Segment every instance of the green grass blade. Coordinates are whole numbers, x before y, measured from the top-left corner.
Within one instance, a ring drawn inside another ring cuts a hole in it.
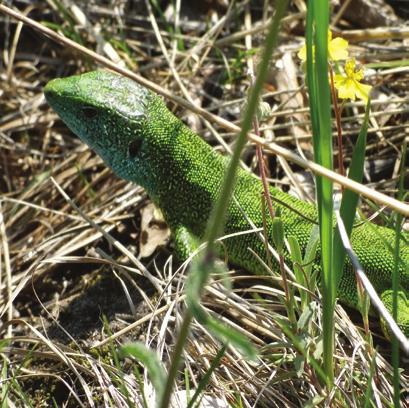
[[[269,63],[275,47],[277,43],[280,23],[287,9],[288,4],[288,0],[281,0],[276,3],[276,10],[266,38],[261,61],[258,68],[255,84],[251,90],[249,99],[243,119],[242,127],[236,142],[235,148],[225,175],[220,194],[209,219],[204,236],[204,241],[208,243],[206,254],[200,261],[203,268],[204,274],[202,281],[202,289],[207,282],[208,277],[206,264],[213,264],[214,262],[212,254],[215,240],[222,231],[227,210],[233,191],[236,171],[239,164],[241,154],[246,142],[248,133],[252,125],[252,120],[257,108],[257,103],[266,77],[269,69]],[[187,310],[181,325],[177,341],[175,345],[163,396],[161,401],[160,408],[164,408],[168,406],[175,379],[177,375],[180,359],[189,331],[193,316],[191,311]],[[199,291],[199,299],[201,290],[201,288]]]
[[[209,368],[204,375],[200,381],[194,394],[188,403],[187,408],[193,408],[195,403],[204,391],[210,379],[210,377],[214,371],[219,365],[222,359],[225,354],[226,349],[226,345],[223,345],[213,360]]]
[[[290,253],[293,264],[294,274],[295,274],[297,283],[301,285],[302,287],[307,288],[307,284],[304,273],[303,266],[303,260],[300,245],[295,236],[288,236],[288,242],[290,250]],[[301,300],[301,309],[303,310],[307,305],[307,301],[308,297],[305,290],[300,288],[299,293]]]
[[[212,265],[209,263],[204,263],[199,259],[192,262],[189,276],[186,287],[186,299],[189,310],[193,317],[203,325],[216,337],[223,343],[229,343],[241,352],[246,359],[254,359],[257,354],[255,349],[248,338],[233,328],[226,325],[220,321],[210,316],[208,312],[203,308],[200,302],[200,296],[202,291],[203,281],[203,276],[212,273],[223,272],[218,264]]]
[[[304,345],[300,340],[293,332],[286,321],[283,319],[277,319],[277,322],[281,329],[291,341],[295,349],[304,356],[305,359],[308,363],[315,371],[315,375],[323,382],[329,385],[328,381],[328,377],[324,371],[323,371],[318,362],[313,356],[309,354]]]
[[[240,132],[237,138],[235,147],[226,172],[219,197],[213,209],[206,229],[204,241],[207,241],[210,249],[218,235],[221,233],[227,210],[233,191],[236,171],[239,164],[241,154],[247,140],[247,135],[252,126],[254,116],[256,112],[261,91],[269,70],[269,64],[272,53],[276,46],[278,38],[280,23],[287,9],[288,4],[288,0],[281,0],[276,3],[276,10],[264,44],[262,57],[258,67],[256,79],[253,87],[251,88],[249,98],[244,113]]]
[[[160,400],[160,396],[164,395],[163,394],[166,377],[166,373],[162,364],[156,352],[152,351],[146,346],[142,343],[136,342],[123,345],[120,349],[120,355],[123,357],[128,357],[132,356],[146,367],[150,379]]]
[[[313,130],[313,141],[315,161],[327,168],[332,169],[332,142],[330,100],[330,91],[328,77],[328,39],[329,5],[327,0],[316,0],[308,2],[307,23],[307,77],[310,96],[310,107]],[[332,181],[316,175],[317,202],[320,230],[323,304],[323,314],[324,370],[328,378],[328,383],[333,384],[333,360],[334,334],[333,317],[336,293],[335,284],[336,280],[333,275],[333,194]]]
[[[366,108],[365,115],[352,156],[348,177],[354,181],[361,182],[363,178],[367,134],[370,106],[370,101],[369,99]],[[345,226],[348,237],[350,237],[354,222],[357,205],[358,205],[359,195],[351,190],[346,189],[343,193],[340,210],[340,214]],[[337,281],[336,286],[337,288],[341,277],[344,263],[346,258],[346,253],[338,229],[336,227],[334,239],[334,270]]]

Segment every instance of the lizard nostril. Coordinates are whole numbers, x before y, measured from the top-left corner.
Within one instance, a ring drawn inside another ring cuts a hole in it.
[[[128,154],[130,158],[134,158],[138,153],[140,149],[142,144],[142,140],[141,139],[137,139],[129,143],[128,148]]]

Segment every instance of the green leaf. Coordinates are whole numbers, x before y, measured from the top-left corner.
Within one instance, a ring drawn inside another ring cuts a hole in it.
[[[304,374],[304,370],[305,360],[304,356],[301,353],[294,358],[293,364],[294,362],[294,367],[296,371],[296,374],[298,378],[302,378]]]
[[[119,351],[121,357],[133,357],[146,367],[150,379],[158,395],[160,396],[163,394],[166,378],[166,373],[164,368],[157,354],[142,343],[138,342],[134,342],[122,346]]]
[[[297,283],[307,289],[307,283],[305,278],[304,271],[302,255],[300,246],[298,240],[293,236],[288,236],[288,243],[289,245],[291,258],[293,263],[293,267]],[[307,295],[306,291],[301,288],[298,289],[300,295],[301,301],[301,307],[302,311],[306,306],[307,302]]]
[[[329,16],[329,0],[315,0],[308,2],[306,39],[307,53],[307,79],[313,135],[314,158],[317,163],[329,169],[333,168],[332,156],[331,108],[330,91],[328,77],[328,38]],[[328,379],[328,383],[332,385],[334,376],[333,363],[334,331],[333,318],[336,294],[335,281],[333,274],[333,215],[332,182],[321,176],[316,176],[316,181],[318,216],[320,228],[323,310],[324,365],[324,369]],[[313,47],[315,51],[313,58]]]
[[[306,331],[307,331],[308,327],[307,329],[308,324],[312,321],[315,314],[317,307],[315,306],[317,306],[315,301],[312,302],[311,301],[303,311],[297,323],[297,328],[301,330],[302,329]]]
[[[273,218],[272,225],[272,235],[273,241],[277,249],[277,252],[281,255],[283,254],[284,242],[284,226],[281,217],[276,216]]]
[[[220,263],[216,263],[213,257],[206,258],[200,253],[199,256],[193,259],[189,275],[187,280],[186,289],[187,304],[189,309],[192,314],[200,323],[205,325],[209,316],[208,314],[203,308],[200,303],[200,299],[206,282],[211,273],[218,273],[222,274]]]
[[[229,343],[240,351],[246,359],[255,360],[257,356],[256,350],[250,342],[247,337],[235,329],[230,326],[224,324],[217,319],[209,317],[205,325],[208,330],[214,335],[218,337],[221,341],[225,343]]]
[[[223,343],[229,343],[236,348],[248,359],[255,359],[257,354],[255,349],[247,338],[242,334],[230,326],[224,324],[218,320],[210,316],[200,303],[200,297],[203,287],[203,276],[213,273],[218,269],[217,273],[222,273],[221,270],[225,268],[218,263],[215,263],[213,259],[208,260],[202,257],[198,257],[200,258],[193,261],[186,287],[187,302],[190,313],[215,336]]]
[[[307,402],[304,406],[304,408],[313,408],[320,405],[326,398],[325,396],[318,394],[311,399],[307,401]]]
[[[353,153],[351,161],[350,169],[348,173],[348,177],[353,180],[358,182],[362,182],[364,167],[366,142],[368,125],[370,106],[370,101],[368,98],[365,115]],[[340,214],[345,226],[348,237],[350,237],[352,230],[359,198],[358,194],[350,190],[345,190],[342,197],[340,209]],[[346,254],[338,229],[336,227],[334,239],[334,270],[337,281],[337,288],[342,275]]]
[[[319,241],[319,227],[316,225],[314,225],[311,231],[311,234],[305,250],[305,252],[303,264],[305,265],[304,270],[308,277],[311,272],[311,270],[314,265],[314,261],[316,258]]]
[[[210,378],[214,371],[219,365],[222,359],[225,354],[226,349],[226,345],[223,345],[214,358],[209,368],[201,379],[193,396],[189,401],[187,408],[191,408],[195,406],[196,407],[195,403],[200,396],[206,388],[209,382]]]

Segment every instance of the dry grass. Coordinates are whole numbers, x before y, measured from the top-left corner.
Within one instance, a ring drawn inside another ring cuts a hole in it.
[[[45,103],[41,88],[52,78],[96,68],[93,62],[0,14],[2,58],[0,76],[0,261],[1,361],[0,398],[11,406],[129,406],[141,404],[141,383],[149,397],[149,383],[141,367],[137,376],[134,364],[118,359],[115,349],[126,341],[143,340],[158,352],[164,362],[168,361],[184,299],[185,270],[172,260],[170,248],[158,249],[150,259],[138,260],[139,213],[148,200],[142,189],[116,178],[99,159],[74,137]],[[246,73],[253,53],[248,51],[263,44],[263,18],[272,12],[261,4],[251,9],[240,2],[227,8],[221,5],[186,8],[165,20],[156,9],[150,17],[144,2],[133,2],[133,7],[117,2],[91,2],[83,9],[88,23],[80,26],[78,11],[66,7],[65,14],[49,1],[17,6],[37,21],[47,22],[67,36],[127,66],[178,95],[197,103],[209,111],[237,123],[249,83]],[[328,396],[299,349],[282,331],[276,321],[283,309],[283,292],[271,283],[272,278],[248,276],[242,270],[231,275],[234,291],[227,290],[220,282],[212,282],[203,301],[208,310],[239,329],[260,348],[257,362],[245,362],[235,350],[229,349],[206,389],[235,406],[300,406],[312,400],[333,406],[361,406],[371,372],[376,405],[381,406],[391,401],[391,370],[388,363],[389,347],[375,326],[375,341],[382,353],[377,352],[365,339],[358,314],[353,312],[354,324],[340,306],[336,314],[337,393]],[[393,197],[396,191],[400,146],[407,135],[408,95],[407,66],[374,72],[371,80],[378,90],[374,98],[367,151],[368,163],[377,170],[367,184]],[[265,127],[265,136],[309,157],[311,150],[305,94],[295,53],[302,42],[304,15],[302,1],[293,2],[276,59],[295,66],[296,74],[283,83],[283,72],[272,66],[270,82],[265,86],[265,99],[274,109]],[[185,358],[185,381],[181,376],[179,388],[196,387],[221,345],[197,323],[193,328]],[[352,44],[353,53],[372,62],[400,59],[408,37],[388,39],[392,30],[384,29],[384,38],[358,38]],[[174,105],[173,110],[219,150],[229,152],[235,136]],[[308,198],[307,187],[299,181],[301,171],[283,158],[270,157],[271,180],[287,190],[290,186]],[[316,292],[309,316],[297,339],[304,349],[320,358],[320,300]],[[344,117],[345,155],[348,160],[362,117],[359,103],[350,105]],[[250,169],[255,169],[254,146],[249,144],[243,162]],[[337,28],[347,30],[357,27],[342,18]],[[402,388],[408,390],[408,376],[402,373]],[[175,16],[181,31],[172,36]]]

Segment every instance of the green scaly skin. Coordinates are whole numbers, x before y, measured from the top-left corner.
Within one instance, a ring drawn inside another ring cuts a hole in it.
[[[72,131],[94,150],[118,176],[143,186],[164,215],[173,232],[179,255],[186,257],[192,250],[197,239],[203,238],[207,221],[219,191],[228,159],[220,155],[169,111],[161,98],[129,79],[104,71],[94,71],[82,75],[49,81],[45,89],[45,95],[48,102]],[[364,224],[353,229],[351,241],[360,261],[373,285],[390,310],[392,302],[391,289],[391,275],[394,268],[394,261],[391,249],[394,243],[395,235],[393,230],[375,225]],[[261,182],[239,168],[234,194],[239,206],[233,200],[230,204],[225,229],[226,234],[251,229],[248,218],[258,227],[262,227],[262,207],[261,200],[263,189]],[[317,212],[314,206],[291,196],[274,187],[269,188],[276,208],[280,208],[286,236],[295,236],[302,249],[306,247],[314,224],[307,219],[317,219]],[[250,248],[265,260],[265,247],[256,232],[226,239],[223,249],[233,263],[254,273],[265,273],[265,269],[251,252]],[[409,234],[403,233],[404,238],[401,244],[399,269],[401,288],[399,295],[398,322],[405,334],[409,336],[409,305],[406,297],[409,287],[409,249],[408,243]],[[355,274],[348,260],[345,265],[338,292],[341,301],[356,307],[358,301],[356,287]],[[271,234],[271,220],[267,219],[269,242],[273,242]],[[318,250],[316,269],[320,264]]]

